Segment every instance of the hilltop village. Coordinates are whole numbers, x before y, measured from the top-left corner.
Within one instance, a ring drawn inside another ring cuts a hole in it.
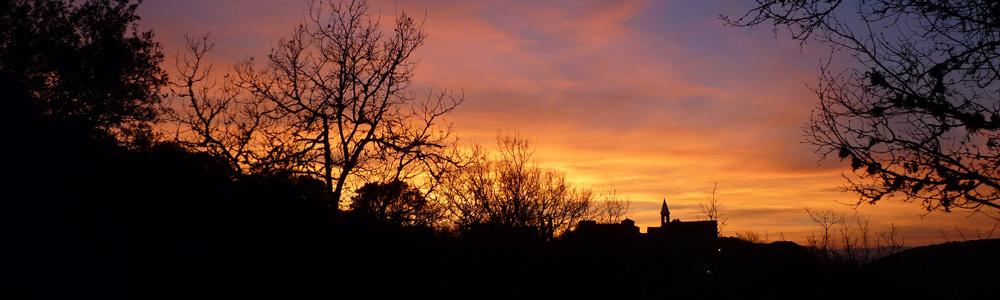
[[[626,219],[617,224],[599,224],[595,221],[588,220],[579,222],[576,230],[568,234],[567,239],[572,240],[595,242],[628,241],[641,241],[649,244],[676,249],[699,250],[710,250],[714,248],[719,235],[718,230],[718,222],[714,220],[702,221],[682,221],[676,218],[671,220],[670,210],[664,198],[661,206],[659,227],[648,227],[644,235],[632,219]]]

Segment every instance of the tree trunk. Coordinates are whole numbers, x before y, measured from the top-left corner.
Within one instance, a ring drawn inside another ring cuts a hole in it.
[[[323,122],[323,131],[320,139],[323,147],[323,165],[324,171],[323,178],[326,185],[326,192],[329,196],[328,201],[333,202],[329,204],[335,209],[339,211],[339,201],[340,195],[339,190],[341,184],[339,180],[335,191],[334,188],[332,173],[333,164],[332,151],[330,143],[330,131],[327,118],[322,118]]]

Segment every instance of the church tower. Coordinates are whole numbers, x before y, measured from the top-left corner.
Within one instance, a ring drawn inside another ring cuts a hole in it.
[[[662,205],[660,214],[661,218],[661,227],[665,227],[668,223],[670,221],[669,216],[670,218],[670,213],[667,204],[664,198]]]

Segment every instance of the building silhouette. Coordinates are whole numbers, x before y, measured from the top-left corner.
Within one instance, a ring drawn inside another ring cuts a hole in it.
[[[662,205],[660,215],[661,224],[660,227],[647,227],[647,234],[659,238],[664,238],[686,240],[710,240],[718,237],[718,224],[716,220],[700,221],[681,221],[677,219],[670,220],[670,212],[667,204],[664,198]]]
[[[580,221],[576,229],[566,237],[570,239],[594,242],[605,242],[638,241],[649,246],[690,251],[710,251],[714,249],[718,238],[718,224],[717,220],[699,221],[681,221],[677,219],[671,220],[669,208],[664,198],[661,208],[660,217],[661,223],[659,227],[648,227],[645,234],[641,233],[633,220],[626,219],[617,224],[599,224],[595,221],[590,220]]]

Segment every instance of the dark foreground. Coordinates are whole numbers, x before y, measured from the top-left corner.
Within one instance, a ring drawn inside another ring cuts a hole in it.
[[[21,120],[36,129],[13,135],[3,216],[5,257],[3,299],[41,298],[373,298],[422,297],[445,298],[531,298],[745,299],[944,298],[949,299],[996,295],[994,285],[1000,281],[1000,240],[973,241],[914,248],[862,267],[820,262],[804,247],[788,242],[753,244],[726,237],[707,248],[692,249],[637,240],[558,240],[549,242],[501,234],[475,235],[444,235],[427,229],[380,226],[358,222],[330,211],[321,200],[322,186],[278,176],[246,176],[234,174],[208,156],[165,145],[128,150],[78,132],[71,125],[36,120]]]

